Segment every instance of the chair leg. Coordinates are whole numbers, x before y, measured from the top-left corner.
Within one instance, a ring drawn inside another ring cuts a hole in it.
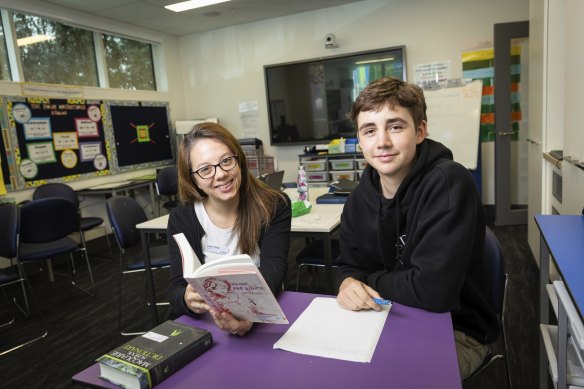
[[[148,293],[149,291],[148,286],[148,282],[146,281],[146,277],[144,277],[145,288],[144,289],[144,297],[145,305],[148,307],[152,306],[148,300]],[[171,304],[167,301],[163,301],[161,302],[155,302],[155,304],[154,305],[158,307],[161,306],[168,306]],[[152,269],[152,271],[156,270],[157,269]]]
[[[46,262],[47,270],[47,274],[48,272],[50,282],[54,282],[55,280],[51,259],[48,259],[44,262]]]
[[[103,226],[104,230],[104,235],[106,239],[107,245],[110,252],[110,255],[113,259],[113,254],[111,246],[108,235],[107,227],[106,226],[104,222]]]
[[[8,326],[14,323],[16,319],[16,314],[15,316],[14,310],[11,305],[11,302],[3,288],[2,289],[2,293],[9,307],[10,313],[12,317],[10,320],[1,324],[0,323],[0,328],[7,326]]]
[[[502,319],[501,326],[501,334],[503,343],[504,351],[504,360],[506,372],[507,381],[509,389],[512,389],[511,376],[510,377],[509,362],[509,355],[507,345],[506,337],[504,329],[505,323],[504,319],[503,321]]]
[[[123,249],[120,253],[119,263],[120,267],[119,266],[118,289],[118,325],[119,333],[123,336],[135,336],[144,334],[146,331],[127,332],[123,328],[122,318],[123,306],[123,301],[122,284],[124,275],[123,268],[123,256],[124,252]]]
[[[25,307],[24,308],[20,305],[16,299],[16,297],[12,298],[15,305],[21,312],[24,316],[28,318],[30,315],[30,308],[27,295],[25,286],[23,282],[21,282],[21,285],[24,302]],[[19,275],[21,279],[25,279],[24,269],[20,263],[17,264]]]
[[[71,284],[79,289],[91,297],[96,297],[95,286],[94,280],[89,259],[88,255],[86,250],[82,247],[83,248],[79,249],[83,251],[90,279],[90,290],[87,289],[81,286],[75,281],[74,277],[76,273],[74,265],[73,265],[72,277]],[[74,264],[74,259],[71,253],[71,262]]]
[[[23,270],[19,263],[19,269],[21,278],[21,282],[24,289],[24,282],[30,291],[30,296],[32,303],[37,309],[41,320],[42,326],[42,333],[39,335],[32,338],[27,341],[17,345],[5,350],[0,351],[0,356],[4,355],[21,348],[33,343],[37,341],[45,338],[48,334],[47,323],[39,304],[37,301],[29,281],[26,275]],[[28,307],[28,299],[24,298],[27,302],[26,304]],[[16,306],[22,310],[18,305]],[[29,315],[26,316],[28,319]]]
[[[296,292],[298,292],[299,285],[300,271],[303,266],[303,264],[299,264],[297,271],[296,286]]]
[[[106,240],[110,254],[110,258],[96,257],[92,257],[92,259],[96,261],[109,262],[113,262],[113,255],[107,234],[107,230],[104,223],[104,228]],[[83,231],[79,231],[80,238],[82,245],[82,246],[88,254],[88,250],[85,238],[85,236]]]

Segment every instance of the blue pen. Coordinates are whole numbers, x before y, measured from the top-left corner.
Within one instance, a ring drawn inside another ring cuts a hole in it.
[[[393,303],[389,300],[388,300],[380,298],[373,298],[374,302],[379,305],[390,305]]]

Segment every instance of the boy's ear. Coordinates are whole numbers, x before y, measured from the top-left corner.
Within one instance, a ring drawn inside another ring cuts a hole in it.
[[[416,144],[420,144],[427,136],[428,135],[427,126],[427,122],[423,119],[418,126],[418,127],[416,131]]]

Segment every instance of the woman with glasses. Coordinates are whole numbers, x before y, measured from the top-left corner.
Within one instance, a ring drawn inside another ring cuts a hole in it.
[[[179,197],[182,204],[171,211],[167,233],[171,259],[171,273],[169,291],[169,299],[173,313],[178,316],[185,314],[196,316],[209,312],[218,327],[233,334],[244,335],[252,326],[251,322],[237,320],[227,312],[219,313],[212,311],[199,295],[183,278],[181,253],[172,235],[183,232],[202,264],[228,255],[247,254],[252,258],[275,295],[280,290],[286,274],[290,238],[291,218],[290,201],[284,193],[270,188],[261,182],[250,173],[243,150],[234,136],[226,129],[218,124],[203,123],[197,125],[186,135],[181,143],[178,156]]]

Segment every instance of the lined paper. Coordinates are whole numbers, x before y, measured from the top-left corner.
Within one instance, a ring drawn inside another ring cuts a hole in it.
[[[362,311],[350,311],[342,309],[338,304],[335,298],[316,297],[288,330],[274,345],[274,349],[280,349],[301,354],[358,362],[369,363],[371,360],[389,312],[392,306],[383,306],[380,312],[372,310]]]

